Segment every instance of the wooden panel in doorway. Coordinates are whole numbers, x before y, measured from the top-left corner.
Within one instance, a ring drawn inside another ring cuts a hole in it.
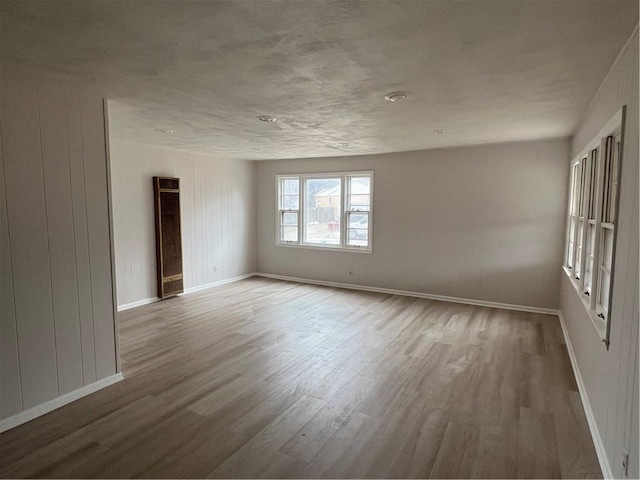
[[[153,177],[156,236],[157,282],[158,298],[165,298],[172,297],[184,292],[181,235],[180,196],[179,179],[167,177]]]

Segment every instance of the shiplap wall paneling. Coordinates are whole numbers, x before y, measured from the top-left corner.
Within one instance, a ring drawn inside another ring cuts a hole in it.
[[[23,409],[28,409],[58,396],[58,376],[56,354],[49,243],[41,145],[38,97],[38,88],[36,82],[4,77],[2,96],[3,113],[2,119],[5,181],[12,260],[13,286],[14,290],[23,404]]]
[[[115,247],[119,305],[125,305],[155,299],[155,256],[153,230],[153,196],[149,179],[154,176],[172,176],[181,178],[181,208],[185,289],[194,288],[252,272],[255,265],[254,184],[254,168],[252,162],[235,162],[192,152],[145,146],[113,141],[111,145]]]
[[[83,387],[83,377],[77,278],[76,271],[76,260],[68,144],[66,122],[61,122],[66,113],[65,90],[42,83],[38,88],[39,98],[40,124],[46,207],[51,273],[51,282],[55,331],[56,359],[59,373],[58,384],[61,395]]]
[[[638,417],[637,395],[634,403],[634,392],[638,358],[638,254],[639,250],[638,171],[639,124],[638,119],[639,90],[638,85],[638,35],[636,30],[593,100],[582,124],[572,140],[572,157],[578,153],[583,147],[616,112],[623,105],[627,106],[620,189],[620,197],[617,224],[616,252],[612,299],[610,348],[606,349],[592,325],[590,319],[569,279],[562,275],[561,307],[576,358],[609,467],[616,478],[623,478],[622,457],[625,450],[630,451],[629,478],[638,478],[638,435],[631,435],[638,426],[632,419]]]
[[[108,194],[106,148],[103,99],[95,96],[89,97],[81,96],[81,118],[93,119],[89,122],[82,123],[88,225],[90,249],[92,299],[95,336],[102,341],[96,342],[95,349],[97,378],[104,378],[116,373],[116,362],[113,296],[104,294],[107,292],[111,293],[113,282],[111,267],[109,209],[109,198]]]
[[[39,407],[65,394],[79,390],[116,373],[116,350],[111,267],[111,250],[103,101],[101,96],[69,89],[8,72],[2,82],[2,204],[2,316],[0,325],[2,329],[2,396],[0,418],[14,424],[11,418],[35,407]]]
[[[82,357],[83,381],[85,385],[92,383],[97,380],[95,352],[93,310],[91,275],[85,180],[85,170],[83,152],[82,128],[80,112],[80,94],[66,90],[66,111],[72,203],[76,265],[77,287]]]
[[[0,390],[0,418],[11,416],[22,411],[22,396],[18,350],[17,330],[14,300],[13,277],[11,266],[11,249],[8,228],[4,166],[1,137],[0,133],[0,186],[2,190],[0,194],[0,268],[2,272],[0,276]]]

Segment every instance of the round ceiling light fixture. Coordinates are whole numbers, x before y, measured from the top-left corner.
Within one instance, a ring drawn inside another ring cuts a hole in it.
[[[263,122],[273,122],[277,121],[277,118],[272,116],[264,115],[260,115],[262,116],[257,116],[257,120],[258,119]]]
[[[337,146],[341,148],[344,148],[349,147],[349,143],[339,143]]]
[[[401,101],[407,98],[408,94],[404,92],[393,92],[386,95],[384,96],[385,100],[392,102],[396,102]]]
[[[448,132],[448,130],[444,129],[436,129],[438,130],[434,130],[433,133],[435,135],[446,135]]]
[[[171,134],[175,133],[175,130],[171,129],[156,129],[156,131],[157,131],[164,134]]]

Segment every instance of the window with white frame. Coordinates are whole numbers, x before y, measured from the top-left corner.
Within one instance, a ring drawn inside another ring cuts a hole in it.
[[[351,172],[345,173],[286,175],[277,175],[278,197],[278,231],[277,243],[281,245],[303,246],[367,251],[371,251],[371,225],[373,172]]]
[[[592,292],[593,274],[593,269],[595,258],[596,228],[596,186],[598,162],[598,148],[594,148],[591,152],[589,167],[588,182],[588,189],[589,195],[586,210],[586,253],[585,265],[584,288],[584,293],[590,296]]]
[[[598,293],[596,299],[596,312],[602,318],[607,318],[609,310],[612,273],[617,203],[618,175],[621,147],[620,143],[621,137],[619,132],[616,136],[609,136],[606,141],[603,174],[603,183],[602,206],[600,212],[599,244],[601,253],[599,261],[597,279]]]
[[[621,158],[621,148],[624,108],[622,108],[589,144],[583,152],[575,158],[571,165],[571,181],[565,266],[589,311],[592,318],[604,342],[608,344],[609,321],[613,278],[614,253],[619,175]]]

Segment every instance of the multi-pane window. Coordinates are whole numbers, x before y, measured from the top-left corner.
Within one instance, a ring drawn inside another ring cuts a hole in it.
[[[593,276],[593,270],[595,255],[596,229],[596,185],[598,161],[598,148],[591,150],[591,155],[589,167],[588,184],[588,189],[589,195],[586,210],[587,217],[586,222],[586,256],[585,263],[584,292],[586,295],[590,295],[592,290]]]
[[[288,242],[297,243],[299,239],[299,233],[300,205],[299,196],[300,186],[298,177],[279,177],[279,202],[278,221],[279,237],[281,241]]]
[[[608,343],[609,321],[613,276],[614,254],[618,185],[621,157],[622,122],[624,109],[621,110],[588,145],[585,151],[572,162],[566,257],[565,264],[579,290],[604,341]]]
[[[583,158],[579,164],[579,176],[578,180],[579,184],[577,188],[578,192],[577,199],[577,215],[575,247],[575,260],[574,273],[576,279],[580,279],[582,271],[583,244],[584,236],[585,219],[584,214],[584,201],[586,190],[586,168],[587,158]]]
[[[575,264],[576,230],[578,223],[579,181],[579,170],[580,164],[578,163],[571,167],[571,186],[569,214],[569,232],[567,245],[566,262],[569,269],[573,269]]]
[[[319,246],[329,245],[340,246],[341,242],[340,234],[341,228],[342,179],[338,177],[327,177],[320,178],[304,178],[304,212],[305,216],[304,243]]]
[[[347,246],[362,247],[367,247],[369,244],[369,214],[371,202],[371,179],[367,176],[360,177],[354,176],[348,177],[347,194],[346,219],[347,231],[346,240]]]
[[[606,141],[603,174],[603,189],[600,219],[599,244],[601,253],[598,268],[598,292],[596,310],[601,319],[608,315],[611,285],[611,274],[613,262],[614,239],[617,203],[618,175],[620,156],[620,133],[615,136],[609,136]]]
[[[373,177],[372,172],[300,175],[285,175],[277,177],[279,205],[278,209],[278,243],[283,244],[316,247],[341,248],[371,251],[371,241],[372,185]]]

